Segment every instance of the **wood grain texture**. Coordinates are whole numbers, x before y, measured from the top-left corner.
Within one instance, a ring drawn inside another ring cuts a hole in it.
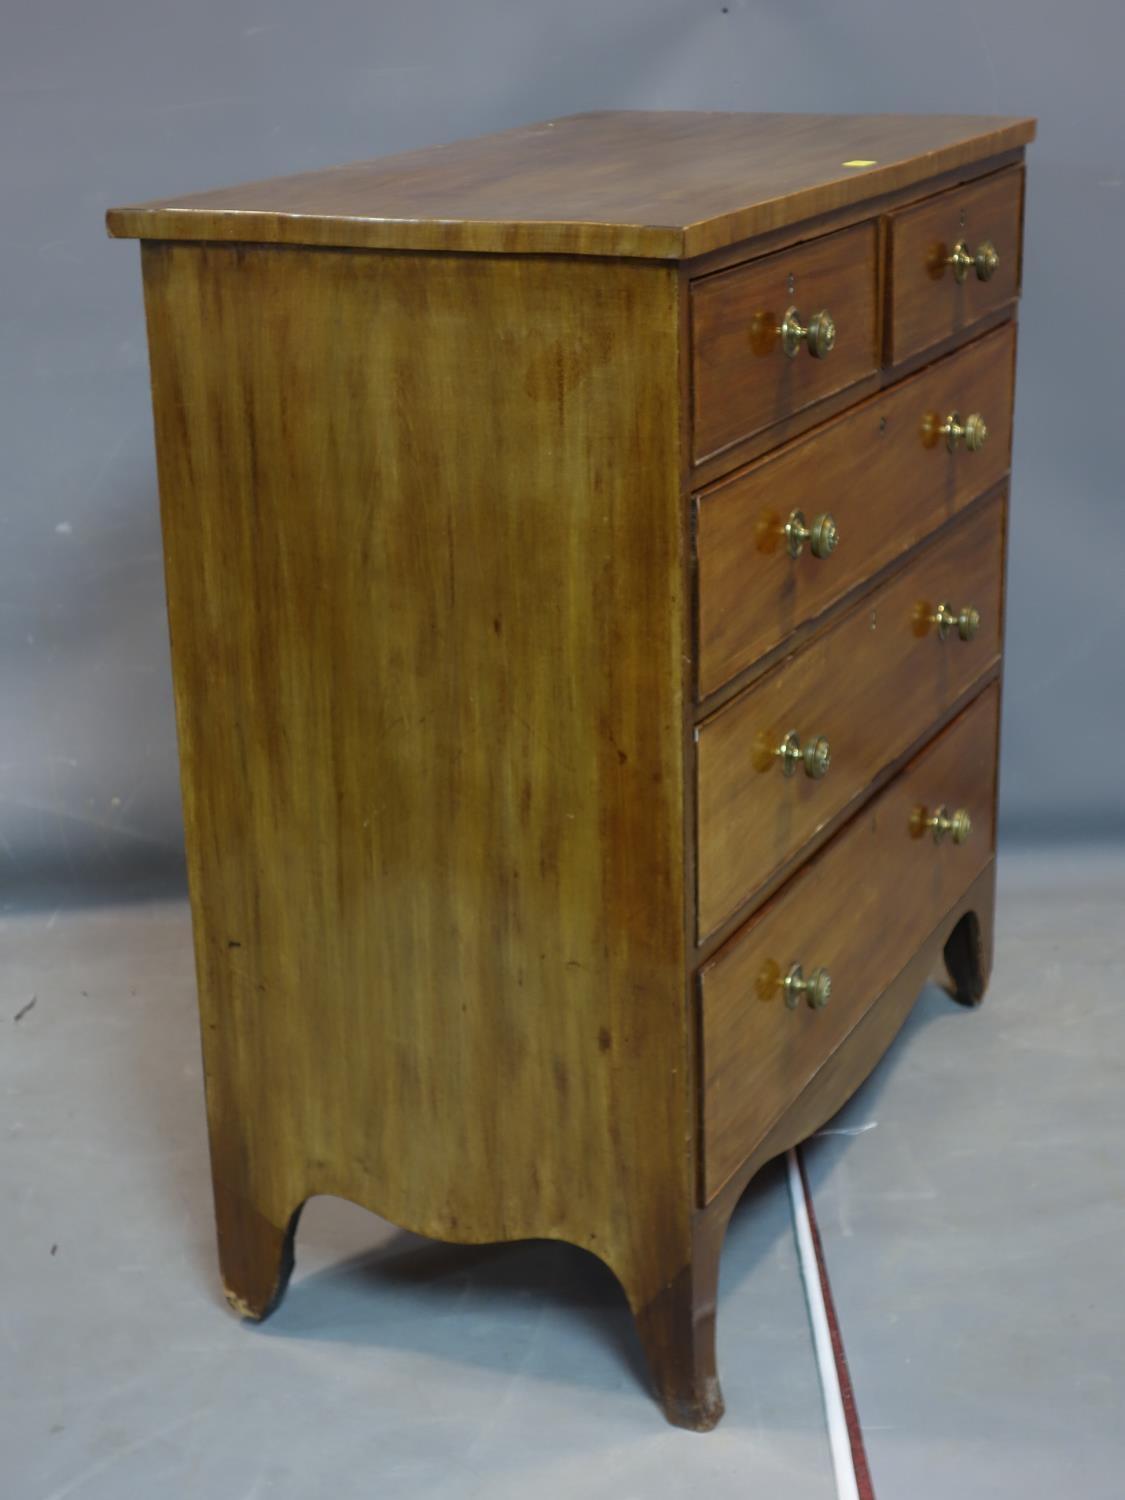
[[[698,936],[707,937],[826,824],[866,790],[878,772],[926,735],[937,718],[996,662],[1001,646],[1002,504],[999,498],[981,505],[784,664],[775,669],[700,727],[697,746],[698,888]],[[832,745],[829,773],[815,781],[800,771],[786,779],[773,751],[792,728],[804,742],[823,734]],[[953,634],[942,641],[926,620],[940,602],[977,607],[982,618],[978,634],[966,643]]]
[[[999,693],[993,684],[768,905],[701,975],[704,1195],[709,1201],[747,1158],[804,1087],[986,865],[994,847],[993,800]],[[807,973],[821,964],[832,972],[833,994],[825,1009],[787,1008],[780,981],[795,962]],[[959,847],[917,832],[915,810],[943,804],[969,809],[975,827],[969,842]]]
[[[1007,326],[858,406],[760,462],[698,494],[694,499],[699,697],[704,698],[919,541],[1002,478],[1010,464],[1015,329]],[[817,514],[830,513],[837,522],[841,541],[828,559],[815,559],[807,547],[799,559],[788,556],[782,528],[794,508],[802,509],[809,524]],[[979,453],[949,453],[944,444],[932,444],[932,414],[983,412],[989,425],[989,440]]]
[[[693,1189],[685,975],[682,712],[684,517],[678,491],[675,271],[657,265],[292,252],[287,249],[146,245],[144,260],[184,797],[217,1210],[227,1292],[243,1311],[264,1313],[276,1290],[271,1268],[300,1204],[312,1193],[341,1194],[416,1232],[461,1242],[559,1236],[602,1256],[640,1309],[686,1265]]]
[[[734,267],[750,259],[875,218],[883,219],[891,213],[953,188],[1024,163],[1026,153],[1023,147],[1015,147],[993,156],[968,160],[947,171],[819,213],[794,225],[787,225],[757,234],[748,240],[736,241],[679,263],[681,273],[692,279]]]
[[[893,368],[885,366],[846,389],[824,399],[748,439],[744,439],[710,458],[692,463],[689,444],[684,448],[689,464],[681,480],[685,489],[699,491],[747,466],[864,400],[919,372],[931,364],[960,348],[966,341],[965,336],[953,336],[920,355],[916,355]],[[978,337],[1015,321],[1016,307],[1010,306],[982,318],[972,331],[972,336]]]
[[[816,1071],[717,1194],[696,1213],[696,1255],[706,1261],[724,1234],[731,1214],[746,1186],[763,1165],[816,1132],[845,1104],[889,1048],[928,980],[944,985],[956,1001],[978,1003],[986,991],[992,967],[995,906],[995,859],[991,859],[918,947],[910,959]],[[948,961],[953,952],[956,973]]]
[[[879,364],[877,227],[870,221],[691,283],[693,454],[697,462],[873,374]],[[825,358],[813,358],[803,347],[794,358],[786,357],[778,330],[789,306],[796,304],[805,323],[813,313],[827,308],[838,328],[835,348]]]
[[[991,860],[921,944],[917,951],[799,1091],[749,1155],[708,1203],[700,1182],[700,1204],[693,1227],[691,1268],[646,1311],[646,1327],[661,1326],[670,1340],[678,1340],[674,1368],[698,1371],[695,1390],[707,1393],[695,1424],[701,1431],[714,1425],[722,1415],[723,1403],[715,1373],[715,1333],[717,1288],[722,1245],[731,1216],[748,1183],[766,1163],[814,1133],[844,1105],[890,1046],[928,978],[946,974],[949,952],[975,1002],[983,995],[991,967],[995,894],[995,862]],[[964,999],[955,980],[955,998]]]
[[[340,167],[111,210],[106,219],[111,233],[123,237],[279,243],[364,248],[616,255],[676,259],[694,256],[908,185],[1029,142],[1035,136],[1034,120],[988,116],[830,115],[604,111],[556,119],[470,140]],[[854,159],[874,159],[877,165],[857,171],[843,165]]]
[[[971,328],[983,316],[1014,301],[1019,293],[1024,169],[1016,168],[936,196],[889,216],[887,314],[886,327],[888,363],[898,363],[950,336]],[[992,242],[999,255],[999,266],[989,281],[981,282],[973,271],[960,285],[945,262],[957,242],[965,241],[973,253],[985,239]]]

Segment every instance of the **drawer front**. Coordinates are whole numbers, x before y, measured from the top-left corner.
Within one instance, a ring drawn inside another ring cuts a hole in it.
[[[998,691],[993,684],[937,738],[699,974],[702,1017],[703,1181],[705,1201],[717,1192],[982,870],[992,851]],[[787,1006],[783,979],[799,963],[806,978],[820,965],[830,971],[832,995],[819,1010],[800,997],[793,1008]],[[938,844],[921,820],[939,806],[968,810],[973,831],[962,845],[947,836]]]
[[[697,643],[697,695],[706,697],[875,572],[892,561],[1005,475],[1010,461],[1015,331],[1010,325],[987,336],[779,450],[777,454],[695,496]],[[793,510],[800,510],[809,528],[819,515],[831,515],[840,539],[828,558],[817,558],[806,541],[799,556],[789,555],[784,528]],[[951,450],[935,429],[950,412],[985,416],[989,436],[980,451]]]
[[[955,189],[889,217],[887,362],[893,365],[971,326],[975,321],[1015,300],[1019,289],[1024,171],[1017,167],[966,187]],[[958,269],[947,263],[958,245],[964,246],[972,263]],[[989,244],[995,253],[995,266],[991,271],[982,254]]]
[[[696,281],[691,288],[693,406],[693,454],[697,462],[874,373],[879,364],[877,317],[877,240],[875,223],[868,222]],[[806,339],[795,344],[796,352],[789,357],[780,330],[790,306],[798,309],[800,326],[809,327],[812,315],[825,310],[835,323],[836,337],[830,352],[814,358]]]
[[[704,723],[697,737],[697,873],[698,935],[702,941],[756,893],[802,847],[867,788],[879,771],[910,749],[998,657],[1001,642],[1003,503],[998,497],[979,506],[835,624]],[[775,752],[792,730],[803,746],[823,736],[830,746],[831,764],[819,779],[807,774],[802,760],[790,766]],[[957,625],[942,632],[931,621],[941,603],[958,615],[967,606],[979,611],[979,627],[969,640],[962,639]]]

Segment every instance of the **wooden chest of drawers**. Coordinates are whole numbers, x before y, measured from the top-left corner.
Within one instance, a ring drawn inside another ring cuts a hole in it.
[[[112,233],[141,238],[221,1268],[231,1303],[263,1318],[285,1289],[300,1206],[315,1193],[342,1194],[419,1233],[468,1243],[545,1235],[602,1256],[625,1286],[668,1418],[701,1429],[720,1417],[713,1322],[720,1246],[733,1204],[758,1166],[813,1130],[844,1101],[886,1048],[930,971],[944,961],[959,999],[979,1000],[989,972],[1005,533],[1027,120],[613,113],[572,117],[451,147],[110,213]]]

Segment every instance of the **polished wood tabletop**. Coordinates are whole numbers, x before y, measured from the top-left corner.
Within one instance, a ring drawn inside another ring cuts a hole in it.
[[[688,258],[919,182],[973,161],[1023,146],[1035,136],[1032,119],[965,115],[820,115],[668,111],[603,111],[568,116],[476,138],[333,168],[110,210],[107,225],[114,236],[355,247],[606,255],[669,259]]]

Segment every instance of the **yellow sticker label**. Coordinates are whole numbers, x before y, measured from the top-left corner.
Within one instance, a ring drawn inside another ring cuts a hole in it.
[[[846,161],[841,164],[846,168],[850,168],[854,169],[865,168],[877,165],[877,161],[873,159],[855,159]]]

